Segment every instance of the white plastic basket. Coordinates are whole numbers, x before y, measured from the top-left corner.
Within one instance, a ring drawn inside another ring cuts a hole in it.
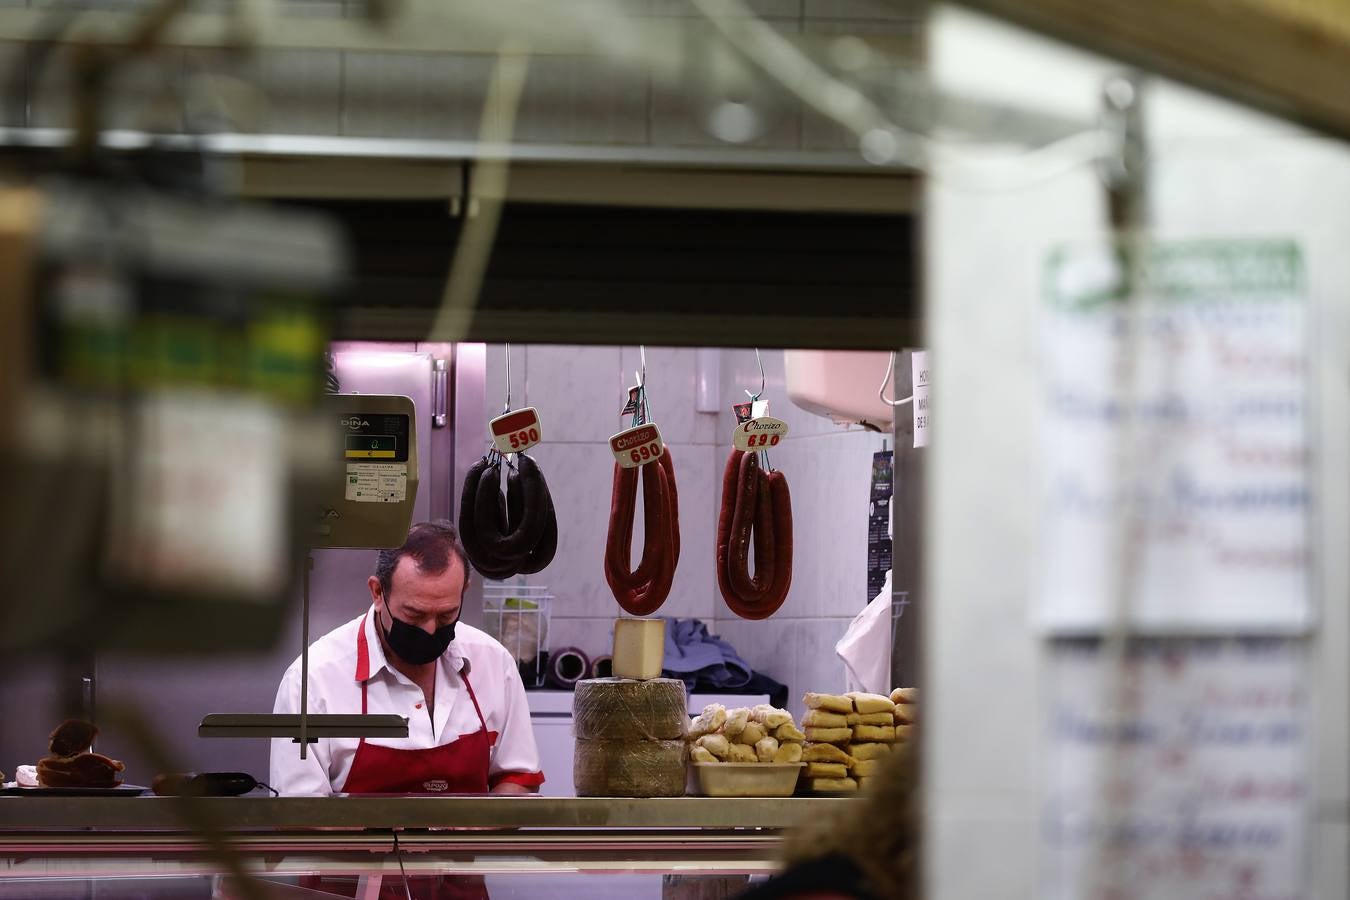
[[[483,588],[484,616],[484,630],[504,645],[516,660],[526,687],[541,687],[544,682],[544,656],[548,643],[553,596],[547,586],[516,584],[505,582],[487,582]]]

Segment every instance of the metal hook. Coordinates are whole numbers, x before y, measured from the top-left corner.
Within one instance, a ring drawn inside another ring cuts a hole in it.
[[[635,374],[639,389],[645,389],[646,366],[645,345],[640,345],[640,368]]]
[[[765,391],[766,385],[766,378],[761,356],[760,351],[757,347],[755,353],[761,379],[761,384],[757,393],[753,393],[746,388],[745,392],[752,402],[759,400]]]
[[[503,414],[511,411],[511,347],[510,343],[505,343],[506,365],[506,393]]]
[[[913,399],[913,395],[906,398],[895,400],[890,399],[885,396],[885,391],[892,379],[897,359],[897,353],[893,350],[890,354],[889,363],[885,378],[880,386],[878,394],[880,400],[884,403],[891,407],[897,407],[910,403]]]

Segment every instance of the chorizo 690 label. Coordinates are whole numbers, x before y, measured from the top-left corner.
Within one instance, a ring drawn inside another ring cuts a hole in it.
[[[625,468],[634,468],[659,459],[663,452],[663,443],[659,430],[655,424],[650,423],[632,428],[619,433],[610,438],[611,449],[618,463]]]
[[[737,425],[733,434],[733,443],[736,449],[743,451],[754,451],[770,449],[777,446],[788,433],[788,424],[782,420],[766,416],[761,416]]]
[[[532,407],[512,411],[489,421],[489,429],[496,449],[503,454],[523,452],[541,442],[542,432],[536,409]]]

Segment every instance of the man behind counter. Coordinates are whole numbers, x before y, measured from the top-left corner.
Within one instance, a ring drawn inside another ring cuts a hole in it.
[[[469,569],[455,529],[448,521],[415,524],[400,549],[380,551],[375,574],[367,580],[373,604],[365,613],[315,641],[310,648],[308,703],[310,713],[348,713],[395,714],[409,718],[407,739],[320,739],[302,761],[296,744],[287,739],[272,740],[270,782],[282,795],[330,795],[336,793],[530,793],[543,782],[524,689],[511,654],[484,632],[459,622]],[[281,679],[274,712],[299,713],[300,662],[297,658]]]

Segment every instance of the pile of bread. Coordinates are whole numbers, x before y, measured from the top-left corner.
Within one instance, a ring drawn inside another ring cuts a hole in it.
[[[767,705],[727,710],[722,704],[709,704],[690,723],[686,738],[690,743],[690,760],[696,763],[745,762],[799,763],[803,758],[803,746],[806,736],[796,725],[792,715],[786,711]]]
[[[889,697],[878,694],[852,692],[841,695],[806,693],[802,701],[808,709],[802,720],[806,742],[801,758],[807,765],[802,774],[804,789],[814,793],[855,792],[876,774],[895,745],[909,740],[917,709],[917,688],[897,688]]]

